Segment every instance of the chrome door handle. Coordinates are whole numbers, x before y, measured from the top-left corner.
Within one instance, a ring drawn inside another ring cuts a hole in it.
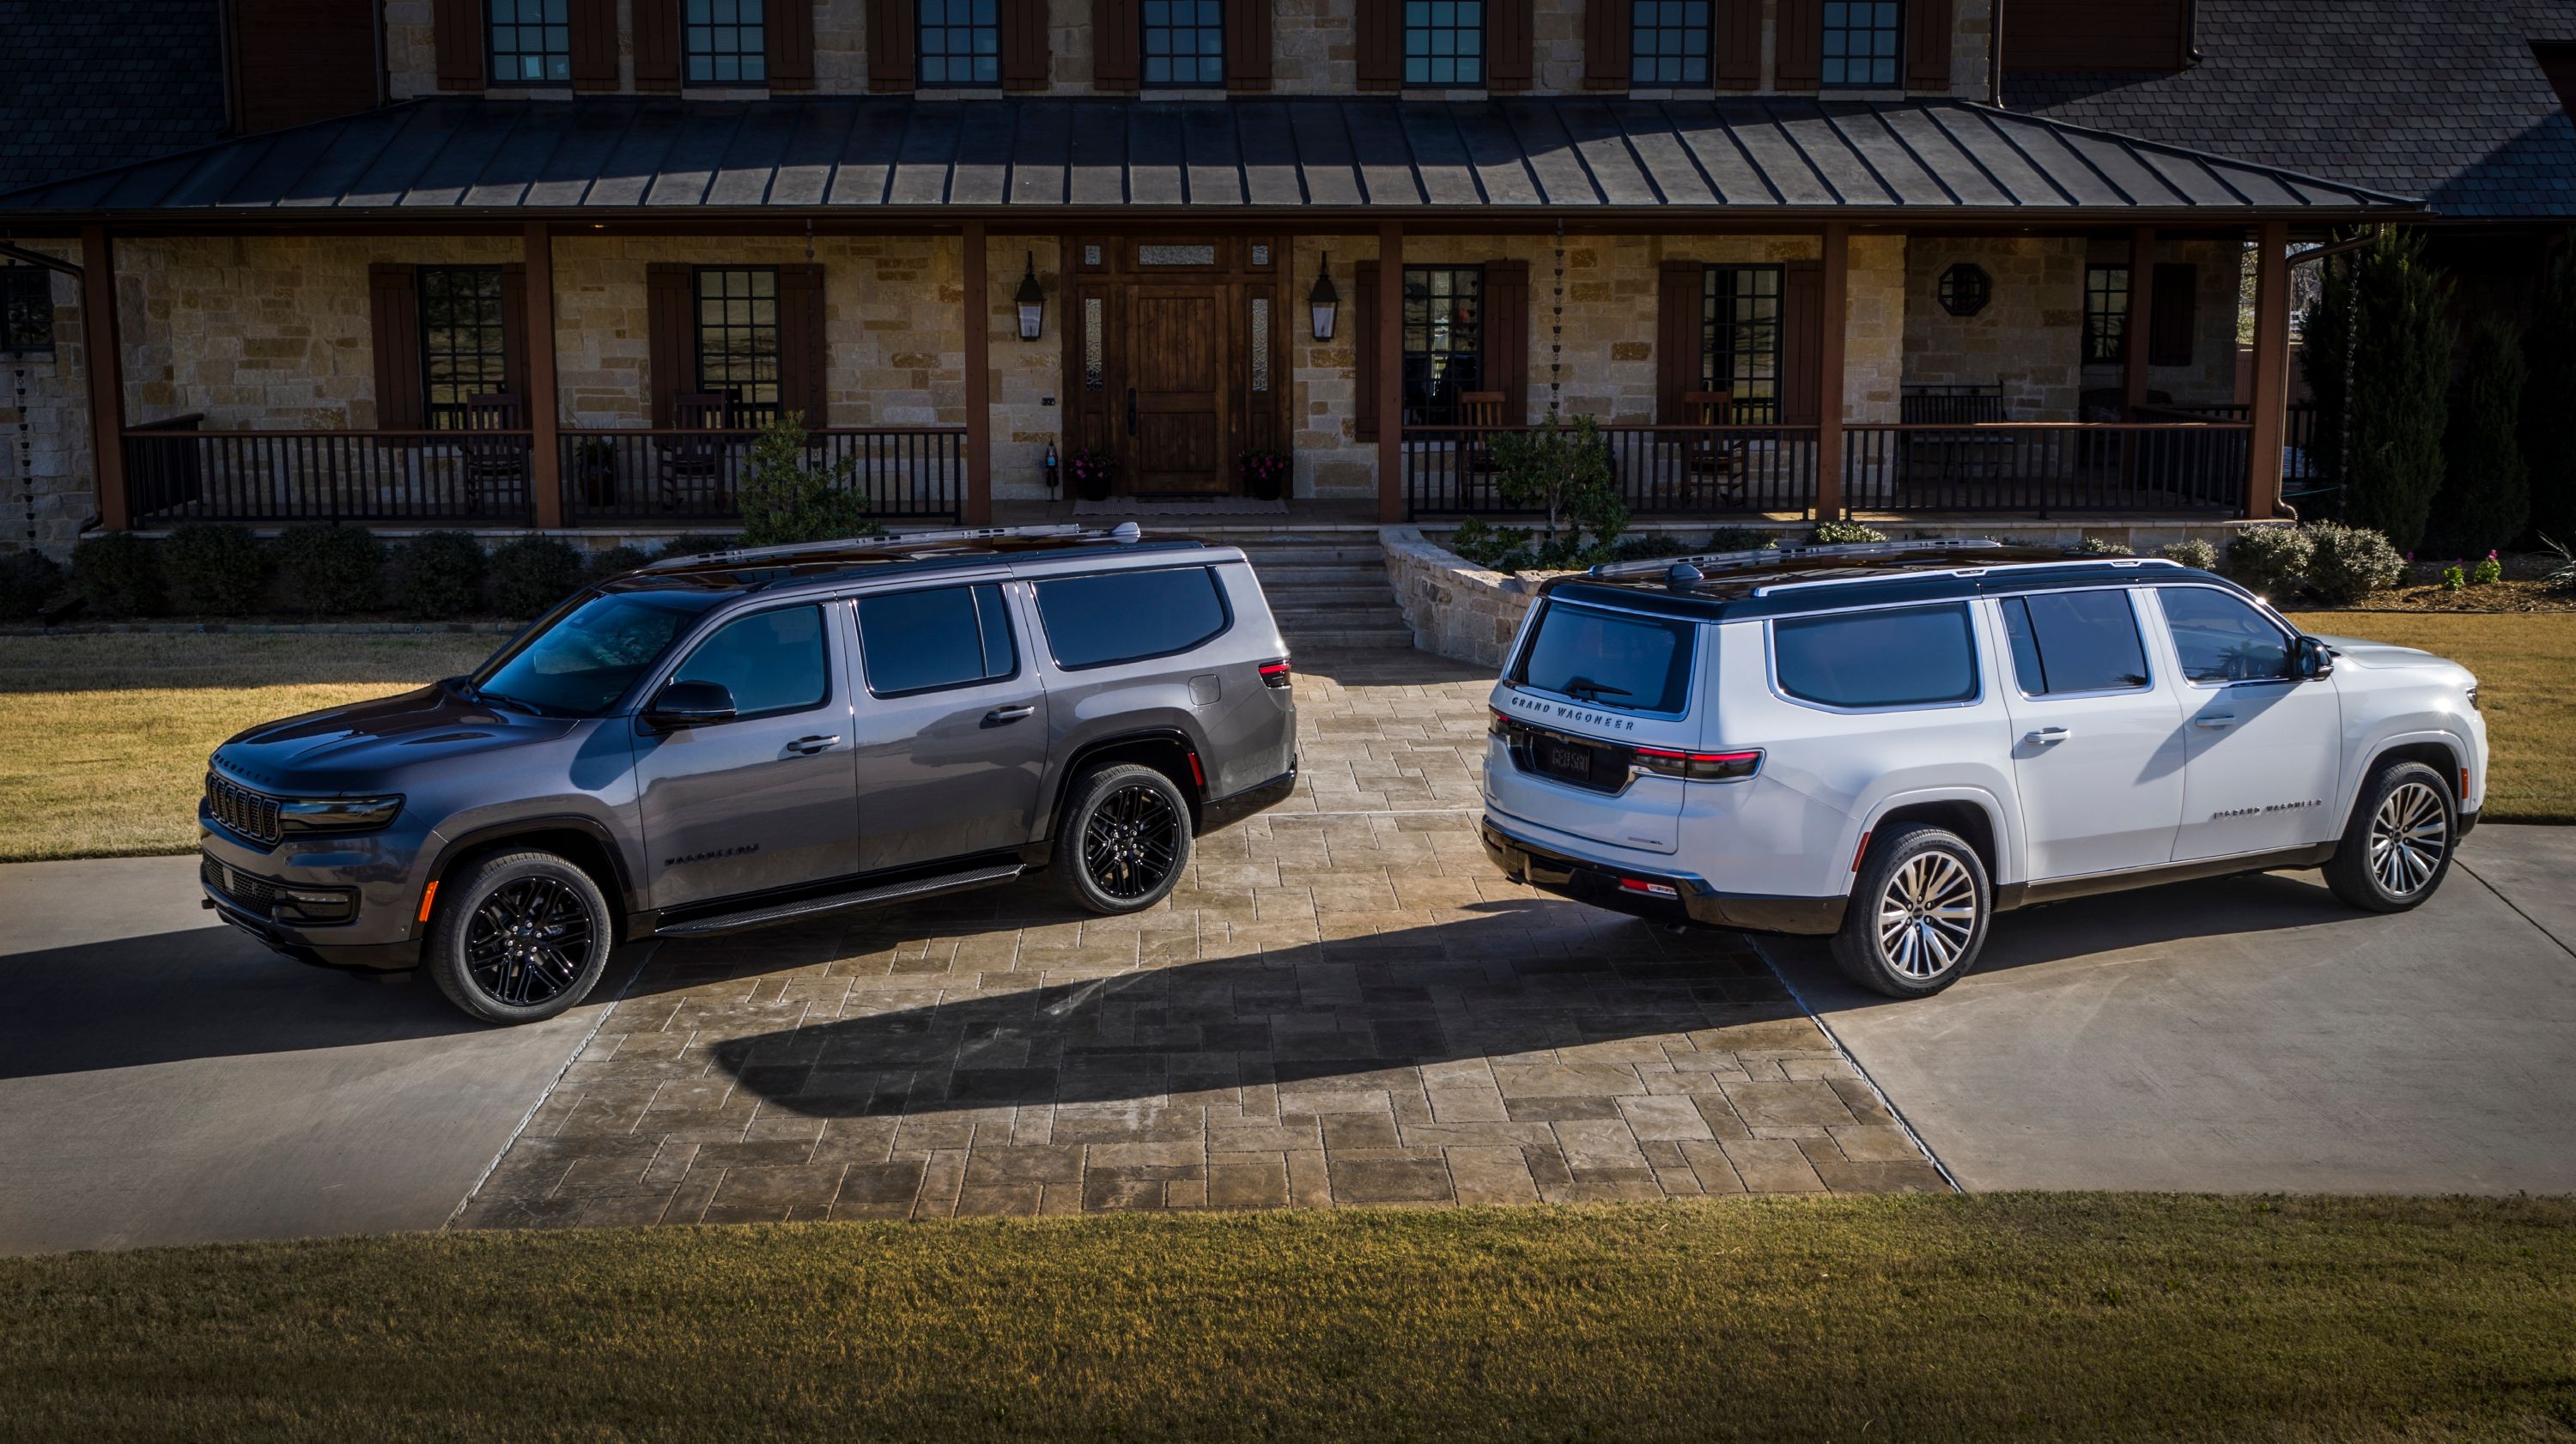
[[[837,746],[844,739],[837,735],[818,735],[798,739],[787,744],[785,750],[802,755],[813,755]]]
[[[983,721],[987,724],[1002,724],[1025,719],[1033,715],[1035,710],[1033,705],[1023,704],[996,708],[986,713]]]
[[[2195,719],[2195,725],[2203,728],[2218,729],[2233,725],[2236,716],[2231,713],[2202,714]]]
[[[2027,734],[2024,740],[2043,746],[2053,745],[2063,741],[2072,735],[2068,728],[2052,726],[2036,730]]]

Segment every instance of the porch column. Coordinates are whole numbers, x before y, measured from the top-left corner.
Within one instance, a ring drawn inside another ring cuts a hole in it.
[[[968,221],[963,227],[965,316],[966,477],[961,521],[970,526],[989,525],[992,519],[990,408],[990,326],[985,227],[981,221]]]
[[[1819,361],[1815,515],[1819,521],[1841,518],[1844,446],[1846,330],[1848,323],[1849,224],[1836,222],[1824,228],[1818,357]]]
[[[1392,221],[1381,226],[1374,312],[1375,334],[1358,340],[1377,349],[1377,408],[1379,420],[1377,471],[1380,522],[1385,525],[1403,521],[1405,508],[1402,485],[1402,382],[1403,228]]]
[[[101,526],[114,532],[131,529],[122,440],[125,423],[121,344],[112,243],[102,225],[82,228],[82,320],[97,509]]]
[[[2152,228],[2140,227],[2132,231],[2128,276],[2123,355],[2124,407],[2123,420],[2136,421],[2138,410],[2148,404],[2152,299],[2153,257],[2156,233]]]
[[[2244,516],[2255,521],[2276,516],[2283,475],[2288,368],[2289,292],[2286,255],[2288,223],[2264,222],[2257,227],[2256,288],[2249,459]]]
[[[550,234],[544,223],[529,223],[524,236],[524,315],[521,320],[526,342],[526,400],[531,450],[530,478],[534,526],[541,531],[557,530],[564,526],[560,460],[557,363]]]

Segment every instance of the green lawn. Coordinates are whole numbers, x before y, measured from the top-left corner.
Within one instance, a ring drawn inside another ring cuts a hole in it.
[[[2398,1440],[2567,1438],[2576,1433],[2576,1203],[2564,1200],[2352,1200],[2003,1195],[872,1225],[829,1224],[378,1238],[0,1260],[0,1437],[31,1440],[384,1439],[1348,1440],[1929,1438]]]

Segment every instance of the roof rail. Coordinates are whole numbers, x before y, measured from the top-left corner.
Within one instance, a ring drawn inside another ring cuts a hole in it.
[[[749,563],[794,556],[828,555],[840,552],[869,552],[904,546],[1018,538],[1096,538],[1118,544],[1141,541],[1141,528],[1131,520],[1104,531],[1092,531],[1075,522],[909,532],[824,542],[794,543],[658,559],[640,570],[653,571],[688,565]]]
[[[1604,580],[1666,576],[1674,567],[1688,566],[1705,575],[1715,572],[1752,570],[1794,563],[1854,561],[1925,554],[2003,548],[2003,543],[1987,539],[1931,540],[1811,545],[1656,558],[1595,565],[1587,575]]]

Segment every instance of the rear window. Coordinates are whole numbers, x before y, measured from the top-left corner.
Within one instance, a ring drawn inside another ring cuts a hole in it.
[[[1973,700],[1978,692],[1975,656],[1966,606],[1961,603],[1801,618],[1786,618],[1773,622],[1776,674],[1780,687],[1790,696],[1834,707],[1873,708],[1927,705]]]
[[[862,646],[872,695],[895,696],[973,684],[1014,675],[1018,667],[999,588],[991,583],[861,597],[858,604]]]
[[[2032,696],[2142,689],[2150,682],[2131,602],[2126,591],[2085,591],[2004,598],[2000,604],[2021,690]]]
[[[1686,709],[1696,624],[1686,620],[1651,617],[1551,602],[1544,609],[1511,679],[1515,685],[1537,688],[1589,704],[1622,710],[1676,714]]]
[[[1196,568],[1119,572],[1038,581],[1033,588],[1051,652],[1060,669],[1076,670],[1177,654],[1204,644],[1229,628],[1230,616],[1212,569]]]

